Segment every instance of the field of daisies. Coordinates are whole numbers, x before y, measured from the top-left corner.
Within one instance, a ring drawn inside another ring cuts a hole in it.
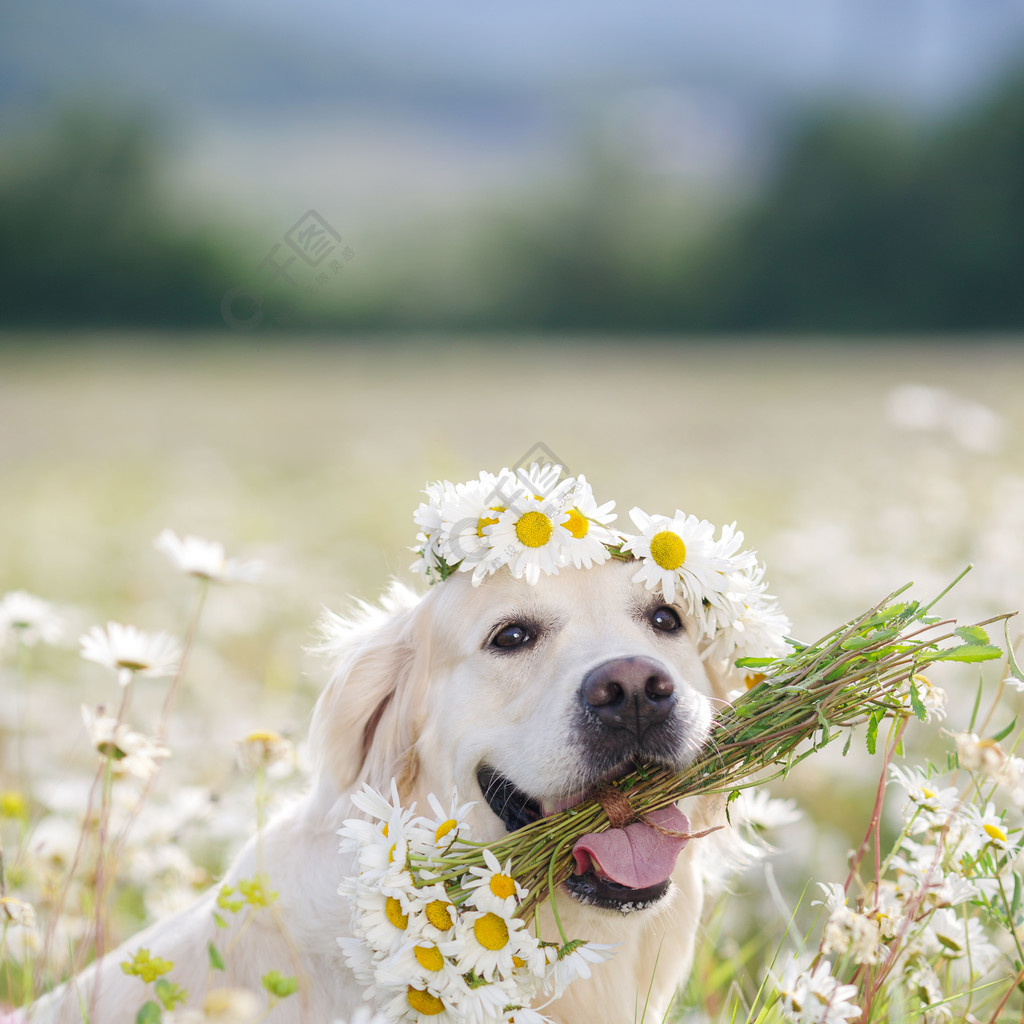
[[[1024,607],[1024,363],[1012,346],[667,346],[601,343],[545,346],[517,337],[440,348],[435,341],[330,348],[197,345],[170,355],[138,339],[131,345],[4,350],[0,388],[0,1019],[160,916],[185,905],[217,881],[234,850],[307,783],[305,730],[324,670],[308,652],[320,612],[375,598],[393,576],[412,582],[413,514],[425,483],[553,456],[624,514],[635,505],[672,514],[676,509],[743,530],[798,638],[811,641],[912,581],[914,597],[931,600],[970,564],[973,568],[934,609],[964,626]],[[1019,748],[1024,681],[1012,653],[1022,627],[1015,618],[984,630],[1003,658],[932,666],[909,718],[840,737],[771,785],[744,791],[729,812],[758,855],[724,879],[707,913],[690,987],[680,995],[671,1021],[1007,1021],[1024,1013],[1024,894],[1021,886],[1024,765]],[[258,1022],[294,992],[288,976],[267,977],[260,992],[225,990],[188,1010],[159,951],[139,951],[123,968],[139,977],[138,1020]],[[273,897],[254,880],[251,891],[223,893],[227,913],[266,914]],[[378,1020],[435,1020],[429,1002],[379,1012]],[[494,1016],[520,1024],[543,1020],[541,984],[534,1010]]]

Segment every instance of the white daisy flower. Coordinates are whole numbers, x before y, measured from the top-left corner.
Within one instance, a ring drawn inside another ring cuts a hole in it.
[[[513,877],[510,858],[503,867],[490,849],[483,849],[485,867],[471,867],[468,874],[463,877],[462,886],[470,892],[466,903],[481,911],[492,911],[504,917],[514,916],[519,905],[528,893]]]
[[[856,986],[840,984],[831,974],[832,964],[827,960],[820,960],[812,972],[805,956],[793,956],[786,966],[776,986],[783,1009],[791,1018],[805,1024],[829,1024],[852,1019],[860,1014],[860,1009],[847,1000],[857,992]]]
[[[402,886],[410,838],[418,836],[415,820],[415,805],[407,809],[402,807],[395,780],[391,779],[391,802],[367,784],[350,797],[352,804],[372,820],[347,819],[337,834],[342,838],[338,848],[342,852],[355,853],[361,884],[366,885],[388,884],[388,878],[394,874],[393,884]]]
[[[240,582],[255,582],[263,574],[263,563],[254,560],[244,561],[227,558],[222,544],[191,535],[180,538],[168,527],[155,538],[154,544],[181,572],[198,578],[221,583]]]
[[[458,565],[460,571],[473,571],[475,579],[494,571],[505,561],[504,555],[494,549],[488,528],[498,522],[498,516],[507,509],[505,494],[515,489],[515,479],[506,469],[497,476],[481,472],[479,479],[454,486],[446,496],[442,507],[438,547],[439,555],[450,568]]]
[[[529,584],[536,584],[541,574],[557,574],[559,567],[566,565],[565,544],[572,536],[564,525],[570,518],[555,500],[529,496],[518,501],[516,505],[498,515],[498,522],[486,528],[492,548],[506,563],[515,578],[525,578]]]
[[[481,985],[476,979],[458,999],[457,1005],[460,1020],[468,1024],[505,1024],[507,1017],[504,1009],[521,1001],[523,997],[514,982],[509,979],[496,979]]]
[[[579,979],[590,979],[592,972],[592,967],[609,960],[614,953],[615,946],[577,940],[573,940],[557,951],[557,960],[552,966],[547,979],[546,988],[552,992],[552,997],[558,999],[572,982]]]
[[[490,982],[497,977],[509,977],[516,967],[515,958],[525,960],[521,953],[531,954],[531,937],[523,920],[491,911],[464,911],[456,923],[455,938],[441,945],[445,954],[455,959],[460,973],[471,972]]]
[[[824,928],[823,939],[821,948],[823,953],[849,954],[853,962],[860,964],[875,964],[887,954],[888,950],[881,941],[881,934],[879,922],[865,914],[859,913],[844,904],[833,909]]]
[[[980,771],[997,777],[1002,771],[1007,757],[999,745],[995,740],[978,738],[978,734],[964,732],[953,734],[960,766],[970,771]]]
[[[805,1011],[804,1020],[818,1024],[834,1024],[859,1017],[861,1012],[860,1007],[850,1002],[850,998],[857,995],[857,986],[849,984],[841,984],[831,975],[832,965],[828,960],[821,960],[807,978],[807,985],[809,996],[821,1006],[815,1005],[812,1011]]]
[[[454,965],[441,951],[435,942],[415,937],[404,944],[375,966],[374,979],[376,988],[400,991],[411,985],[417,989],[425,991],[444,1000],[454,1007],[468,989],[462,975]]]
[[[464,1024],[462,1015],[456,1012],[454,1006],[440,997],[414,985],[408,983],[404,990],[397,993],[383,1007],[387,1020],[403,1024],[422,1024],[426,1020],[440,1024]]]
[[[371,947],[360,934],[354,937],[338,937],[337,942],[342,951],[346,965],[353,973],[365,990],[366,999],[376,999],[377,993],[374,984],[375,977],[374,972],[378,961]]]
[[[453,489],[453,485],[446,480],[427,485],[424,491],[429,501],[420,504],[414,512],[414,521],[421,529],[416,537],[417,546],[411,549],[420,556],[411,566],[413,570],[429,577],[440,568],[440,560],[439,545],[441,533],[442,508],[447,496]]]
[[[408,901],[401,898],[403,894],[400,890],[387,891],[377,888],[366,888],[355,896],[353,911],[353,929],[369,946],[376,955],[385,957],[395,953],[415,937],[414,931],[410,931],[410,909]],[[413,887],[410,877],[409,888]]]
[[[518,1007],[512,1011],[507,1018],[507,1024],[551,1024],[550,1018],[546,1017],[539,1012],[528,1007]]]
[[[581,474],[576,480],[575,486],[568,499],[572,503],[566,510],[569,517],[564,524],[570,535],[564,545],[564,551],[568,560],[578,568],[588,568],[606,561],[612,556],[607,546],[619,544],[619,539],[607,526],[616,519],[614,500],[598,505],[590,485]]]
[[[102,758],[108,761],[113,771],[120,775],[131,775],[144,781],[149,780],[159,769],[161,761],[170,756],[170,749],[153,739],[130,729],[126,724],[102,712],[95,713],[88,707],[82,705],[81,712],[92,745]]]
[[[0,932],[9,925],[29,929],[34,928],[36,923],[36,917],[33,905],[11,896],[0,896]]]
[[[451,938],[459,913],[458,909],[451,901],[443,884],[420,885],[415,892],[415,902],[409,907],[415,918],[414,924],[416,933],[424,940],[436,943]]]
[[[245,771],[254,772],[260,769],[265,769],[276,764],[296,764],[296,751],[293,743],[273,730],[254,730],[237,742],[237,754],[240,767]]]
[[[766,789],[752,787],[741,790],[738,797],[730,804],[730,817],[738,824],[742,824],[757,830],[773,830],[794,824],[800,820],[802,815],[793,799],[773,798]]]
[[[927,922],[926,933],[936,944],[935,949],[943,958],[954,961],[967,961],[971,977],[981,977],[999,957],[999,952],[988,940],[981,922],[975,917],[960,918],[953,909],[943,908],[934,912]]]
[[[1009,850],[1015,846],[1009,838],[1004,814],[996,811],[994,803],[989,801],[983,810],[979,810],[974,804],[967,805],[966,813],[970,822],[979,832],[979,838],[983,846],[989,846],[999,850]]]
[[[53,645],[60,641],[63,630],[63,620],[50,602],[22,590],[7,592],[0,602],[0,647],[6,634],[13,634],[18,643],[30,647],[42,642]]]
[[[907,680],[903,682],[894,695],[908,711],[912,709],[911,681],[917,693],[918,700],[925,710],[925,721],[940,720],[945,717],[947,698],[945,691],[938,687],[934,686],[928,678],[919,673],[913,676],[913,680]]]
[[[912,833],[926,829],[945,827],[960,802],[958,790],[954,786],[941,787],[935,779],[930,778],[927,772],[917,766],[909,766],[905,769],[895,765],[890,765],[890,778],[906,792],[909,800],[904,814]]]
[[[779,657],[789,652],[790,647],[785,638],[792,629],[789,620],[780,610],[775,599],[764,592],[767,585],[763,578],[763,567],[756,567],[752,571],[727,575],[729,590],[708,594],[707,618],[712,639],[701,652],[705,660],[735,660],[745,657]]]
[[[80,637],[81,655],[84,659],[92,661],[111,669],[116,673],[120,686],[127,686],[136,674],[155,677],[169,676],[178,670],[180,658],[180,650],[176,640],[167,633],[148,633],[131,626],[109,621],[105,630],[97,625]]]
[[[678,595],[686,601],[694,615],[703,618],[703,603],[706,596],[724,584],[723,576],[730,568],[728,560],[720,557],[715,550],[712,524],[677,510],[674,517],[650,516],[638,508],[632,508],[629,514],[640,534],[630,539],[622,546],[640,560],[642,566],[633,576],[634,582],[643,582],[649,591],[661,589],[667,603],[675,603]]]
[[[438,849],[444,850],[457,838],[464,840],[471,838],[470,827],[466,819],[475,802],[458,804],[457,796],[454,792],[449,808],[445,808],[432,792],[427,797],[434,814],[434,819],[420,819],[424,834],[429,834],[433,842],[416,851],[429,856],[436,855]]]

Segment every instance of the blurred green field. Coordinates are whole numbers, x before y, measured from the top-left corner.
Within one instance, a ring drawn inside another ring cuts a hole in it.
[[[0,593],[22,588],[58,603],[68,620],[63,650],[37,650],[27,677],[0,661],[4,706],[18,709],[0,725],[1,789],[22,788],[51,813],[66,809],[89,759],[77,706],[113,700],[108,676],[77,658],[78,633],[109,618],[181,633],[193,592],[152,546],[163,527],[223,541],[231,555],[266,561],[265,581],[211,592],[169,739],[174,752],[154,797],[159,805],[187,782],[225,798],[213,838],[194,822],[192,856],[215,871],[253,822],[233,761],[233,742],[251,729],[270,726],[301,740],[320,678],[305,652],[321,607],[343,610],[354,597],[373,600],[392,576],[409,579],[412,514],[425,481],[460,480],[514,463],[543,446],[625,516],[634,504],[653,512],[681,509],[720,524],[736,519],[762,560],[797,635],[810,639],[913,579],[920,597],[937,592],[970,561],[976,567],[942,609],[964,620],[1024,607],[1024,360],[1020,346],[946,341],[872,344],[650,343],[633,338],[557,342],[534,337],[366,339],[340,347],[243,339],[227,346],[221,335],[170,348],[147,338],[67,338],[54,347],[30,336],[0,350]],[[791,830],[781,848],[800,847],[777,871],[798,895],[809,877],[834,877],[868,816],[873,781],[863,755],[843,761],[836,750],[776,791],[797,794],[815,825]],[[955,713],[970,705],[976,673],[943,677]],[[144,725],[163,695],[155,686],[133,709]],[[763,900],[749,903],[747,927],[778,913]],[[144,914],[127,909],[128,928]]]

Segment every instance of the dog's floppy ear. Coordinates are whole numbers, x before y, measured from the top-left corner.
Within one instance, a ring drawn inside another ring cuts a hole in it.
[[[309,738],[310,749],[317,777],[331,782],[339,792],[351,787],[361,776],[377,788],[385,788],[392,775],[408,783],[416,770],[413,756],[415,695],[425,680],[429,651],[426,637],[420,623],[426,613],[420,598],[407,588],[395,582],[377,607],[362,603],[356,614],[347,619],[328,612],[320,623],[322,639],[315,649],[332,663],[332,676],[314,709]]]

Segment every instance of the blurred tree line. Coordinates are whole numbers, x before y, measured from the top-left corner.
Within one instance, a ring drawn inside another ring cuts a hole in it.
[[[752,196],[732,204],[694,231],[681,204],[657,204],[645,180],[596,159],[572,196],[467,222],[462,253],[431,261],[407,258],[359,268],[362,276],[328,302],[290,308],[290,328],[496,328],[580,330],[869,332],[873,331],[1012,330],[1024,325],[1024,76],[1017,75],[974,106],[924,128],[872,111],[826,109],[803,119],[789,135],[771,172]],[[141,124],[78,115],[66,117],[33,157],[0,166],[0,320],[6,327],[224,327],[220,306],[226,287],[253,274],[231,232],[183,233],[168,221],[157,184],[158,148]]]

